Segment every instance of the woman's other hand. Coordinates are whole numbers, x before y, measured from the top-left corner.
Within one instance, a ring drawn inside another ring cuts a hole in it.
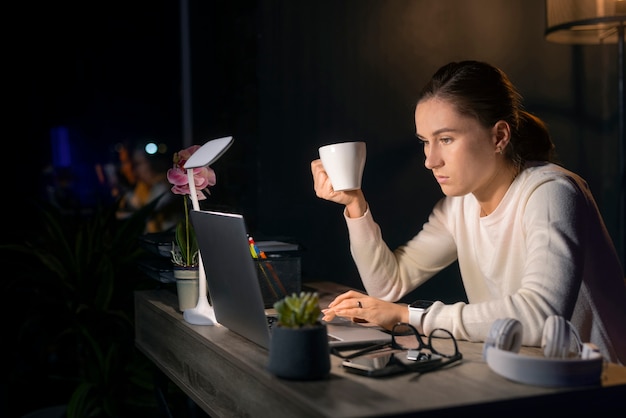
[[[389,330],[398,322],[408,322],[408,310],[406,305],[398,304],[381,300],[356,291],[351,290],[338,296],[329,304],[328,308],[322,310],[324,315],[322,319],[328,322],[332,321],[336,316],[349,318],[355,322],[367,322],[375,324]]]

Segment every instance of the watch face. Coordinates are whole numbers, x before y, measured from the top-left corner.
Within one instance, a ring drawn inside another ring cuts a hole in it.
[[[410,308],[419,309],[425,309],[429,307],[434,303],[433,301],[425,300],[419,300],[415,301],[409,305]]]

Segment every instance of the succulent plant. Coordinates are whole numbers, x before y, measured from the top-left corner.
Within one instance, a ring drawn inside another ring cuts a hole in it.
[[[301,294],[293,293],[277,301],[273,305],[277,312],[279,325],[284,327],[295,328],[300,328],[308,326],[313,326],[319,323],[321,311],[319,307],[319,297],[317,292],[306,292],[302,291]]]

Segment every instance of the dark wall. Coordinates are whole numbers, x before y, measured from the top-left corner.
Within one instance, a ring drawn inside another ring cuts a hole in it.
[[[438,67],[452,60],[475,59],[488,61],[506,71],[525,97],[527,108],[542,117],[550,126],[562,162],[588,179],[611,232],[617,240],[618,215],[617,104],[617,49],[615,45],[577,47],[548,43],[544,38],[544,0],[391,0],[219,0],[213,1],[189,0],[193,135],[194,143],[233,134],[236,144],[214,165],[219,179],[208,204],[242,210],[256,236],[291,237],[303,244],[303,272],[307,280],[327,279],[358,286],[359,279],[350,257],[341,207],[315,198],[309,166],[320,145],[334,141],[365,140],[369,149],[362,187],[386,239],[392,248],[412,237],[442,193],[423,164],[423,153],[414,137],[413,110],[417,92]],[[18,22],[9,68],[14,71],[10,84],[18,90],[11,107],[19,144],[31,151],[25,160],[22,147],[3,167],[7,174],[29,167],[22,174],[25,182],[9,181],[7,195],[20,195],[28,183],[36,192],[38,177],[51,161],[49,129],[57,125],[69,126],[76,149],[82,150],[87,169],[111,157],[111,146],[122,139],[155,138],[182,147],[182,141],[179,2],[163,0],[143,4],[114,0],[87,6],[81,2],[28,2],[12,14]],[[425,288],[454,299],[460,290],[454,265],[441,280]],[[17,217],[29,211],[15,205],[4,205]]]

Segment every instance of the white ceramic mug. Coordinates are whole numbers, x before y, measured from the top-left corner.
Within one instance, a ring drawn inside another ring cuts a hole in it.
[[[356,142],[345,142],[326,145],[319,148],[319,155],[323,165],[330,179],[335,191],[344,191],[360,189],[366,158],[366,142],[358,141]]]

